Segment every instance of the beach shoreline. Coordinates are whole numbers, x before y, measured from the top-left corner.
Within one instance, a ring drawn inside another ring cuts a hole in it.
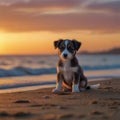
[[[100,83],[101,85],[99,89],[93,90],[88,90],[83,92],[77,93],[73,93],[69,92],[65,93],[61,92],[59,95],[54,94],[51,92],[53,88],[45,88],[37,90],[26,91],[22,92],[10,93],[6,93],[0,94],[1,95],[0,100],[0,119],[5,120],[10,119],[8,120],[18,119],[27,120],[25,119],[34,120],[69,120],[77,120],[81,119],[86,120],[91,120],[95,119],[100,120],[105,120],[107,119],[112,120],[116,120],[120,119],[119,115],[120,113],[120,79],[110,79],[112,80],[93,81],[89,82],[89,84],[93,84]]]

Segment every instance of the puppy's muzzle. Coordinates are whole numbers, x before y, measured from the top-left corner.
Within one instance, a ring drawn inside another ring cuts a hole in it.
[[[63,56],[65,59],[69,56],[65,53],[64,52]]]

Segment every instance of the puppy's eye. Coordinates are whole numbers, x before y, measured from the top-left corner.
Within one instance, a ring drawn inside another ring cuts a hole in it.
[[[59,48],[61,49],[65,49],[65,46],[63,45]]]
[[[71,50],[74,49],[72,45],[68,45],[68,47],[67,48]]]

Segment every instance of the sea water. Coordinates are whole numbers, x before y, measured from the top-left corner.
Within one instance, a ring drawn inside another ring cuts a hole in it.
[[[0,56],[0,93],[2,93],[8,91],[12,92],[13,91],[17,91],[28,90],[33,89],[42,88],[46,86],[48,87],[53,86],[55,85],[56,77],[56,66],[58,59],[59,59],[57,55],[33,55],[29,56]],[[79,55],[78,53],[77,57],[81,66],[83,69],[85,74],[88,79],[88,81],[93,80],[109,79],[114,78],[120,78],[120,55]]]

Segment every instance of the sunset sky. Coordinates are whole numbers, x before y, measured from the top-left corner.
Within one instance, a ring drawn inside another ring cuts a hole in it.
[[[0,55],[21,54],[50,54],[55,52],[53,45],[53,41],[61,38],[66,39],[66,38],[75,39],[81,41],[82,43],[81,51],[97,51],[106,50],[110,49],[114,47],[120,47],[120,0],[0,0]]]

